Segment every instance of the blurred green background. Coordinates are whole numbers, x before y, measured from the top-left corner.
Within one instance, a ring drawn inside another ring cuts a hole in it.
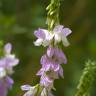
[[[11,42],[13,46],[13,50],[16,55],[20,60],[19,66],[15,67],[15,72],[12,77],[14,78],[15,82],[13,89],[10,91],[8,96],[22,96],[23,92],[21,91],[20,86],[24,84],[30,84],[34,85],[39,82],[39,77],[35,76],[36,72],[40,69],[40,59],[42,55],[46,52],[46,48],[40,47],[35,47],[33,44],[33,40],[34,42],[36,38],[33,34],[34,30],[35,30],[40,27],[45,28],[47,28],[47,25],[45,24],[46,18],[46,14],[47,14],[45,9],[48,4],[49,4],[50,0],[0,0],[0,40],[4,40],[4,43]],[[68,63],[67,65],[63,65],[65,78],[64,79],[56,80],[55,82],[55,86],[57,90],[54,92],[55,96],[74,96],[78,82],[83,70],[85,62],[89,59],[94,60],[96,60],[96,0],[61,0],[60,17],[60,22],[65,26],[70,28],[73,32],[69,37],[68,39],[69,39],[71,45],[67,48],[63,47],[63,49],[68,59]],[[96,82],[94,85],[93,83],[93,88],[91,94],[91,96],[96,96],[96,91],[95,93],[96,87]]]

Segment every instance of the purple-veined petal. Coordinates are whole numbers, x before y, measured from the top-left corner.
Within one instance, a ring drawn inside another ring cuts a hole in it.
[[[38,38],[34,43],[35,46],[38,46],[43,45],[45,47],[49,45],[54,35],[51,34],[48,30],[42,29],[38,29],[38,30],[34,32],[35,36]]]
[[[53,32],[57,33],[61,33],[63,28],[65,27],[62,25],[58,25],[54,27],[56,28],[53,29]]]
[[[51,67],[50,63],[47,64],[42,66],[44,71],[46,72],[50,70],[51,68]]]
[[[43,86],[52,88],[53,86],[53,80],[52,79],[48,79],[50,78],[44,75],[41,76],[40,85]]]
[[[72,33],[72,31],[68,28],[64,28],[62,31],[62,35],[64,35],[66,37]]]
[[[52,68],[55,72],[59,70],[60,65],[58,63],[57,65],[57,61],[55,64],[52,64]]]
[[[10,54],[12,49],[12,47],[11,43],[7,43],[4,47],[5,53]]]
[[[47,56],[51,58],[54,54],[54,47],[53,49],[50,45],[47,50]]]
[[[47,55],[43,55],[41,58],[40,62],[43,66],[44,65],[48,62],[48,58]]]
[[[45,33],[43,29],[39,29],[33,33],[35,34],[34,35],[38,38],[45,39]]]

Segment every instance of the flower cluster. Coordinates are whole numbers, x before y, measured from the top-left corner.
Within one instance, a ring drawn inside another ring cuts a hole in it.
[[[55,28],[50,32],[47,30],[43,29],[39,29],[33,33],[35,34],[35,35],[38,39],[34,42],[35,46],[38,46],[43,45],[45,48],[45,46],[49,46],[53,40],[54,38],[54,44],[56,45],[62,41],[63,45],[67,47],[69,44],[68,39],[67,41],[67,36],[71,34],[72,31],[68,28],[64,28],[64,26],[62,25],[59,25],[55,26]]]
[[[2,50],[4,54],[5,55],[1,57],[0,60],[0,96],[6,96],[9,89],[11,89],[12,86],[14,82],[12,78],[10,78],[10,76],[14,71],[13,72],[13,67],[17,65],[19,62],[19,61],[15,56],[14,54],[11,54],[12,46],[10,43],[8,43],[4,46],[4,50]]]
[[[36,31],[34,33],[37,38],[37,39],[34,43],[35,46],[38,46],[43,45],[44,47],[48,46],[46,54],[44,54],[41,58],[40,62],[42,66],[42,68],[38,71],[36,75],[40,76],[40,82],[38,86],[39,87],[35,86],[25,85],[21,87],[23,91],[24,90],[28,90],[27,91],[23,96],[37,96],[38,93],[38,96],[53,96],[51,92],[52,89],[54,89],[54,81],[55,79],[59,79],[59,77],[64,77],[63,74],[63,69],[61,65],[62,64],[64,63],[65,64],[67,63],[67,59],[61,48],[58,47],[58,45],[61,41],[66,48],[69,44],[68,39],[67,41],[67,37],[72,31],[68,28],[64,28],[64,26],[62,25],[58,25],[51,31],[49,31],[45,29],[39,29]]]

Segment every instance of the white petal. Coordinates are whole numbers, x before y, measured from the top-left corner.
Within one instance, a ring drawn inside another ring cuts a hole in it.
[[[25,85],[21,86],[21,89],[24,90],[28,90],[32,89],[32,86],[28,85]]]
[[[59,43],[61,40],[61,36],[59,34],[55,34],[54,40],[55,38],[55,43]]]
[[[48,46],[50,43],[50,41],[48,40],[44,40],[42,44],[44,47]]]
[[[44,39],[37,39],[34,43],[35,46],[40,46],[42,44],[43,40]]]
[[[47,95],[47,90],[44,88],[42,91],[40,96],[47,96],[48,94]]]
[[[66,47],[70,45],[70,44],[67,39],[66,37],[62,36],[62,41],[64,46]]]
[[[34,96],[32,92],[33,91],[29,91],[27,92],[22,96]]]
[[[33,87],[29,90],[29,91],[24,94],[23,96],[35,96],[37,92],[37,88]],[[30,85],[29,84],[29,86],[30,86]]]
[[[6,76],[6,70],[4,68],[0,68],[0,79]]]

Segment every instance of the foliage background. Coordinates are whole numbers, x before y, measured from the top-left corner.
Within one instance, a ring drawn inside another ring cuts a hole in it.
[[[15,68],[15,72],[13,76],[15,83],[13,89],[10,91],[8,96],[22,96],[22,92],[20,88],[21,85],[26,84],[31,84],[33,85],[39,82],[39,78],[35,75],[37,71],[41,66],[40,65],[40,57],[46,52],[45,49],[47,48],[39,47],[35,47],[32,42],[36,39],[34,35],[33,34],[34,30],[35,30],[40,27],[47,28],[47,25],[45,24],[46,18],[46,11],[45,9],[47,5],[48,5],[50,0],[4,0],[0,0],[0,40],[4,40],[4,43],[11,42],[13,45],[13,49],[14,53],[16,53],[17,57],[20,58],[20,64],[16,67]],[[82,73],[82,71],[84,67],[85,61],[89,59],[95,60],[96,58],[96,0],[61,0],[60,17],[61,24],[72,29],[73,33],[69,36],[69,40],[71,44],[68,48],[63,47],[63,49],[66,54],[68,59],[68,63],[67,65],[63,65],[65,78],[64,79],[56,80],[55,85],[55,86],[57,90],[58,91],[54,92],[55,96],[74,96],[78,82],[79,79]],[[93,87],[91,92],[91,96],[96,96],[96,91],[95,93],[96,87],[96,82],[94,82]]]

